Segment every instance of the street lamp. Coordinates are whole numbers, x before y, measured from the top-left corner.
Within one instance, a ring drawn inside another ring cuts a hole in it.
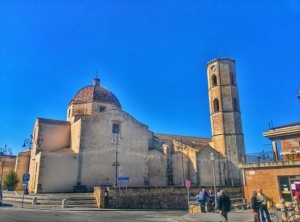
[[[214,189],[214,193],[215,205],[216,207],[217,201],[217,197],[216,186],[216,182],[215,167],[215,162],[216,156],[213,152],[210,154],[210,158],[212,162],[213,166],[213,177]]]
[[[30,135],[31,138],[29,139],[25,139],[22,146],[23,148],[27,148],[27,145],[29,150],[28,161],[28,166],[27,171],[29,175],[30,167],[31,153],[32,137],[32,135]],[[28,195],[29,194],[28,187],[28,183],[25,187],[24,192],[24,194]]]
[[[30,135],[31,138],[29,139],[25,139],[22,146],[23,148],[27,148],[27,145],[29,150],[29,154],[28,158],[29,156],[28,167],[28,172],[29,174],[30,164],[31,152],[32,146],[31,146],[32,144],[32,135]]]
[[[0,148],[0,156],[2,156],[1,163],[1,179],[0,188],[2,194],[2,188],[3,176],[3,172],[5,160],[4,157],[7,155],[12,155],[12,149],[7,147],[6,143],[4,148]]]
[[[119,131],[117,131],[113,133],[113,141],[112,141],[116,146],[115,163],[114,161],[113,166],[115,166],[115,182],[114,184],[116,188],[118,184],[118,166],[120,166],[120,163],[118,161],[118,148],[120,136],[118,132]]]
[[[29,150],[28,161],[28,166],[27,170],[28,174],[30,173],[30,169],[31,155],[32,144],[36,144],[39,147],[40,146],[42,141],[43,141],[43,138],[34,140],[32,135],[30,135],[30,139],[25,139],[22,146],[23,148],[27,148],[27,145]],[[29,194],[28,189],[28,183],[24,191],[24,194]]]

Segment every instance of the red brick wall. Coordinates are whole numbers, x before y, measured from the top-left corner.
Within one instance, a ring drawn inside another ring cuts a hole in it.
[[[282,151],[295,150],[293,149],[300,150],[300,136],[289,136],[282,139],[280,140],[281,144]],[[300,154],[291,154],[289,155],[284,155],[284,160],[300,160]]]
[[[263,168],[249,169],[245,169],[245,182],[244,191],[245,197],[248,203],[250,200],[252,191],[257,191],[257,189],[261,188],[265,194],[267,196],[273,199],[273,202],[279,202],[280,198],[281,198],[279,188],[278,180],[278,176],[285,176],[300,175],[300,167],[298,166],[280,166],[282,167]]]

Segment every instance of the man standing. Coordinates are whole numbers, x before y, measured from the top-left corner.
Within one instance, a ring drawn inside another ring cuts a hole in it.
[[[220,197],[219,195],[217,202],[218,202],[218,209],[221,214],[226,220],[226,222],[228,221],[228,215],[227,217],[229,210],[230,212],[231,206],[231,202],[229,196],[226,195],[223,189],[222,191],[221,189],[220,193]]]
[[[208,212],[213,211],[214,211],[215,207],[214,209],[215,206],[214,199],[215,196],[212,190],[210,189],[208,192],[207,206],[207,210]]]
[[[205,206],[206,201],[208,197],[208,195],[205,189],[202,189],[197,197],[198,200],[200,204],[200,208],[202,213],[206,213]]]
[[[250,207],[252,210],[252,212],[254,216],[254,222],[260,222],[259,212],[260,206],[260,204],[257,199],[257,193],[258,192],[254,191],[252,193],[251,204],[250,202]]]
[[[259,211],[260,209],[261,222],[265,222],[266,221],[265,217],[266,214],[267,220],[269,222],[271,222],[270,217],[267,206],[267,200],[265,195],[263,194],[262,189],[258,189],[258,192],[257,199],[260,204],[260,207]],[[265,215],[264,214],[265,212]]]

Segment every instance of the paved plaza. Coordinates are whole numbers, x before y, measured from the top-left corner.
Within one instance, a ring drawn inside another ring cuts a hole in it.
[[[21,203],[5,202],[0,208],[0,222],[28,222],[26,221],[34,222],[50,221],[61,222],[86,222],[90,221],[111,222],[127,222],[134,221],[147,222],[154,221],[187,222],[222,222],[225,220],[217,213],[199,213],[189,214],[184,210],[138,210],[116,209],[105,209],[73,208],[65,208],[41,206],[33,206],[27,203],[22,207]],[[253,221],[253,216],[250,210],[237,210],[229,213],[228,217],[230,222],[249,222]]]

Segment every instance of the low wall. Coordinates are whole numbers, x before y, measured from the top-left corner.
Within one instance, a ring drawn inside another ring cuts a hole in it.
[[[110,208],[142,209],[188,209],[188,202],[187,191],[185,187],[132,187],[125,189],[127,188],[111,188],[109,189],[106,197],[107,203],[105,207]],[[228,195],[232,198],[243,198],[242,187],[240,186],[231,186],[229,187],[217,187],[217,190],[224,189]],[[105,199],[105,195],[101,195],[103,188],[99,188],[95,187],[97,199],[99,200],[99,206],[102,208],[104,205]],[[210,187],[194,187],[189,190],[190,201],[198,194],[200,189],[204,188],[208,190],[212,188]]]

